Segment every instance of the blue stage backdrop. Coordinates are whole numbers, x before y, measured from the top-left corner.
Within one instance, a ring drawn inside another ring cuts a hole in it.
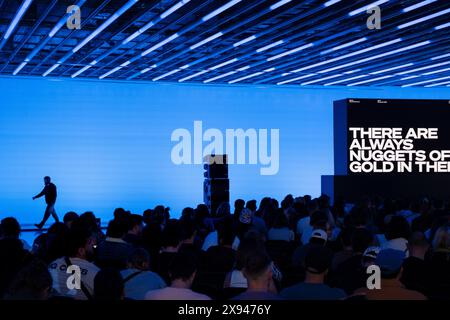
[[[203,201],[203,165],[175,165],[171,159],[171,150],[176,143],[171,141],[171,134],[176,128],[187,128],[192,134],[195,119],[203,122],[203,129],[216,128],[225,133],[225,129],[279,129],[279,172],[275,175],[260,175],[260,165],[234,165],[230,167],[231,201],[238,198],[259,200],[266,195],[281,199],[287,193],[320,195],[320,175],[333,174],[332,108],[334,100],[350,97],[371,98],[422,98],[450,99],[450,90],[440,89],[391,88],[379,89],[316,88],[306,89],[298,87],[213,86],[70,81],[0,78],[0,218],[11,215],[19,218],[21,223],[32,223],[40,221],[45,207],[43,199],[32,201],[32,197],[42,190],[44,175],[50,175],[60,191],[56,209],[60,216],[71,209],[80,213],[91,209],[104,221],[111,218],[114,207],[123,207],[137,213],[160,204],[170,206],[172,215],[178,217],[183,207],[195,205]]]

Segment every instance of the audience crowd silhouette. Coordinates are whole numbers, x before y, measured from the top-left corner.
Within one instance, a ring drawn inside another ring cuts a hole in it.
[[[295,197],[288,195],[280,202],[268,197],[259,201],[236,200],[232,209],[229,203],[222,203],[213,215],[204,204],[182,210],[180,219],[172,219],[168,208],[160,206],[147,210],[140,216],[120,208],[116,210],[104,234],[93,212],[77,213],[68,211],[62,222],[56,222],[47,230],[39,234],[29,250],[21,238],[20,223],[13,217],[4,218],[0,224],[0,297],[9,300],[37,300],[58,299],[91,300],[301,300],[405,300],[450,299],[450,203],[426,198],[417,201],[391,200],[368,197],[351,206],[338,198],[332,206],[328,197],[323,195],[313,200],[310,196]],[[370,266],[377,266],[380,271],[379,288],[369,288],[368,279],[372,274],[367,271]],[[80,273],[79,282],[75,275],[78,269]]]

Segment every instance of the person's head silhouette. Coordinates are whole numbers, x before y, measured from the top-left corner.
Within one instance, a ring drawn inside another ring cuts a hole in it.
[[[44,178],[44,182],[46,186],[47,185],[51,183],[51,178],[49,176],[45,176]]]

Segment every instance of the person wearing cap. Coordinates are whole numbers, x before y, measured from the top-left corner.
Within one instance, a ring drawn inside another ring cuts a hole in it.
[[[252,231],[253,212],[249,209],[245,208],[241,211],[239,219],[237,223],[234,227],[235,229],[236,235],[239,241],[243,239],[247,232],[249,232],[251,229]]]
[[[281,291],[280,296],[285,299],[290,300],[338,300],[343,299],[347,296],[344,291],[338,288],[332,288],[325,283],[325,278],[331,265],[333,253],[329,248],[322,246],[318,246],[308,250],[305,259],[305,266],[306,272],[305,281]]]
[[[357,298],[361,298],[367,301],[366,297],[367,281],[370,274],[367,274],[367,270],[370,266],[375,265],[376,259],[380,251],[380,247],[375,246],[371,246],[366,249],[362,257],[362,267],[359,272],[355,276],[360,282],[362,287],[354,291],[352,295],[347,298],[350,300]]]
[[[304,263],[307,252],[313,248],[318,247],[323,247],[327,245],[328,236],[327,232],[323,230],[327,227],[323,227],[322,229],[316,229],[312,231],[311,236],[308,243],[299,247],[295,250],[293,254],[292,261],[293,265],[296,266],[304,267]]]
[[[306,207],[307,207],[308,216],[305,217],[299,220],[297,224],[296,231],[298,236],[300,237],[302,244],[307,244],[310,238],[311,234],[313,230],[313,224],[311,224],[312,215],[316,212],[318,211],[319,207],[317,200],[318,199],[316,199],[309,202]]]
[[[404,251],[392,249],[385,249],[380,251],[376,258],[375,263],[381,269],[381,288],[372,290],[366,289],[366,298],[369,300],[426,300],[427,298],[420,292],[407,289],[404,286],[400,281],[403,269],[402,265],[406,256]]]
[[[373,234],[366,228],[358,228],[354,230],[352,237],[352,246],[353,256],[342,263],[334,270],[330,272],[329,279],[331,284],[344,290],[349,296],[356,290],[362,287],[365,287],[368,275],[367,276],[366,269],[363,265],[364,254],[367,248],[372,247],[374,240]]]
[[[374,246],[370,246],[372,247],[368,247],[365,251],[362,258],[362,262],[363,268],[367,268],[372,265],[374,265],[377,257],[381,249],[379,248],[381,247]]]

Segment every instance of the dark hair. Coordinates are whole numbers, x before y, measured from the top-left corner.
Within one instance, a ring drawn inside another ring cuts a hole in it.
[[[113,216],[114,214],[114,219],[121,218],[127,215],[127,211],[126,213],[125,209],[121,208],[116,208],[114,211]]]
[[[240,242],[238,249],[236,253],[236,256],[235,269],[240,270],[242,270],[245,266],[246,260],[248,255],[253,252],[260,249],[263,250],[264,248],[264,243],[254,238],[250,238],[246,237]]]
[[[67,250],[66,248],[68,237],[69,232],[69,228],[62,222],[58,222],[51,225],[48,231],[47,236],[46,247],[47,251],[45,255],[45,260],[50,263],[60,257],[64,256]]]
[[[193,256],[185,252],[178,252],[174,257],[169,265],[168,272],[169,270],[170,279],[173,281],[179,279],[186,281],[195,273],[196,267],[195,260]]]
[[[5,238],[19,238],[20,232],[21,230],[20,225],[17,220],[13,217],[7,217],[1,220],[0,229],[0,236],[4,237]]]
[[[284,209],[290,208],[293,204],[294,202],[294,197],[290,194],[289,193],[281,202],[281,208]]]
[[[346,227],[340,232],[339,237],[339,238],[343,246],[352,246],[352,239],[355,229],[354,227]]]
[[[364,228],[358,228],[354,230],[352,238],[352,247],[354,252],[357,253],[363,253],[373,242],[373,235],[368,229]]]
[[[277,209],[279,208],[279,203],[277,199],[271,198],[271,203],[274,208]]]
[[[137,248],[132,251],[128,258],[128,263],[132,265],[134,268],[141,269],[144,264],[146,263],[150,265],[150,255],[147,250],[146,250],[142,248]]]
[[[86,226],[91,232],[95,232],[99,231],[99,227],[98,227],[96,218],[93,212],[89,211],[80,215],[79,219],[78,220]]]
[[[367,210],[358,206],[357,207],[353,207],[349,214],[350,224],[356,227],[361,226],[365,226],[368,224],[369,220],[369,214]]]
[[[11,300],[39,300],[47,298],[46,291],[52,287],[52,278],[48,270],[47,264],[37,259],[33,259],[30,263],[21,269],[16,275],[11,284],[7,294],[6,294],[5,298]]]
[[[194,209],[190,207],[187,207],[182,210],[181,219],[193,219],[194,215]]]
[[[273,206],[272,199],[269,197],[264,197],[260,202],[259,207],[256,213],[257,216],[262,217],[263,217],[266,211],[271,209]]]
[[[408,246],[413,247],[425,247],[429,245],[429,243],[426,238],[426,237],[423,232],[413,232],[408,240]]]
[[[162,205],[158,205],[154,208],[153,212],[155,219],[159,224],[161,224],[170,219],[170,208],[166,207],[165,207]]]
[[[107,233],[105,234],[109,237],[116,238],[123,238],[127,232],[128,230],[128,221],[127,219],[119,218],[120,219],[115,219],[110,221],[107,228]]]
[[[87,244],[92,235],[92,233],[88,227],[83,223],[79,220],[75,220],[70,230],[67,235],[67,254],[69,257],[73,257],[77,255],[80,248],[84,248]]]
[[[177,220],[172,219],[167,222],[162,233],[162,247],[176,247],[180,244],[182,236],[182,230],[179,221]]]
[[[135,227],[143,224],[143,217],[139,215],[135,214],[131,214],[127,219],[128,223],[128,231],[132,230]]]
[[[239,240],[241,241],[244,239],[252,239],[257,241],[262,244],[264,244],[266,241],[267,240],[265,234],[264,234],[257,230],[252,228],[246,232],[243,238]]]
[[[246,208],[251,209],[249,210],[256,211],[257,209],[257,201],[255,200],[248,200],[246,204]]]
[[[389,222],[387,226],[386,233],[385,233],[387,241],[388,240],[393,240],[391,239],[401,238],[408,239],[410,236],[410,228],[408,223],[405,218],[404,218],[400,216],[393,216]]]
[[[323,210],[329,208],[330,204],[330,197],[328,195],[322,194],[318,199],[318,201],[319,209]]]
[[[282,209],[278,209],[276,213],[274,219],[272,228],[284,228],[289,226],[288,220]]]
[[[315,226],[320,222],[325,221],[323,220],[328,221],[328,216],[325,212],[321,211],[315,211],[315,212],[311,214],[310,219],[310,224],[311,226]]]
[[[69,211],[71,212],[67,212],[64,216],[63,221],[65,223],[71,222],[78,219],[79,217],[80,216],[76,213],[72,211]]]
[[[123,279],[120,272],[114,268],[106,268],[99,271],[96,275],[94,279],[94,299],[96,300],[117,301],[123,299],[124,290],[124,286]]]
[[[204,204],[199,204],[194,211],[194,218],[198,226],[203,226],[203,222],[205,218],[209,217],[209,211],[208,207]]]
[[[242,199],[237,199],[234,203],[235,210],[236,209],[243,209],[245,206],[245,201]]]
[[[318,202],[317,199],[313,199],[315,200],[311,200],[307,202],[306,207],[308,212],[313,212],[313,213],[317,211],[319,208]]]
[[[245,265],[243,271],[245,276],[250,279],[254,280],[261,276],[269,267],[271,263],[271,259],[270,258],[265,250],[260,249],[250,252],[245,259]]]
[[[143,213],[143,220],[146,224],[147,225],[153,222],[154,217],[153,216],[153,210],[151,209],[146,209]]]
[[[45,181],[49,181],[50,182],[51,181],[51,177],[49,176],[45,176],[44,179]]]

